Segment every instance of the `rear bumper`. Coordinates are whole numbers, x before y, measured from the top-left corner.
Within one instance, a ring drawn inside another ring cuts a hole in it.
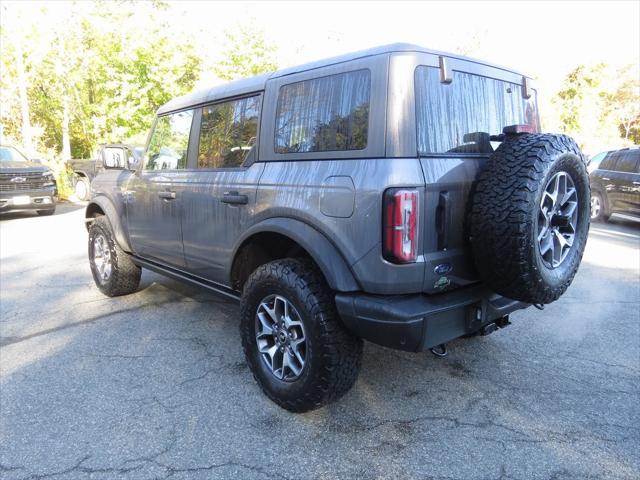
[[[362,338],[387,347],[409,351],[421,351],[452,340],[466,334],[473,333],[516,310],[528,307],[529,304],[509,299],[491,292],[484,286],[473,286],[451,292],[434,295],[373,295],[361,293],[340,293],[336,295],[336,303],[338,311],[346,326],[354,333]]]
[[[54,209],[56,202],[56,188],[52,186],[43,189],[33,190],[20,190],[0,193],[0,213],[19,211],[40,210],[45,210]]]

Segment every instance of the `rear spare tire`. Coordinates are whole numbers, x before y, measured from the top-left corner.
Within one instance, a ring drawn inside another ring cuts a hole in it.
[[[489,159],[479,177],[472,200],[469,229],[474,260],[481,279],[499,294],[528,303],[545,304],[557,300],[570,285],[580,264],[588,235],[590,216],[590,186],[584,157],[575,142],[569,136],[546,134],[527,134],[516,136],[508,136]]]

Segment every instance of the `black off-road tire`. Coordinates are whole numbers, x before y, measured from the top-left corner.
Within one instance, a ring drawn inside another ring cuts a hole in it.
[[[139,286],[141,275],[141,268],[133,263],[131,256],[123,250],[117,243],[114,237],[111,226],[108,220],[105,216],[98,216],[91,224],[89,229],[88,244],[88,251],[90,266],[95,283],[102,293],[110,297],[125,295],[135,292]],[[107,280],[103,282],[99,279],[99,274],[94,261],[94,241],[97,235],[102,235],[106,240],[110,252],[112,264],[111,274]]]
[[[361,363],[362,351],[362,340],[349,333],[342,324],[337,312],[333,295],[324,278],[312,261],[288,258],[270,262],[259,267],[251,274],[244,286],[241,301],[241,319],[240,330],[243,348],[246,360],[259,386],[270,399],[283,408],[293,412],[303,412],[318,408],[343,396],[355,384]],[[274,294],[286,297],[299,313],[307,339],[306,361],[299,378],[286,382],[275,377],[262,358],[256,342],[256,321],[257,309],[264,298]]]
[[[609,211],[608,204],[606,196],[601,193],[600,191],[596,190],[592,190],[591,195],[592,198],[597,197],[599,200],[600,208],[599,213],[595,216],[591,218],[591,222],[607,222],[612,214]]]
[[[587,238],[590,220],[590,186],[584,158],[579,148],[570,137],[563,135],[541,134],[529,134],[517,136],[510,136],[498,147],[481,172],[472,201],[469,230],[474,260],[481,279],[498,293],[507,297],[532,304],[547,304],[556,300],[563,294],[572,282],[581,261]],[[559,172],[567,172],[575,186],[578,204],[578,213],[573,244],[562,262],[554,269],[543,260],[538,243],[538,218],[542,197],[548,182]]]

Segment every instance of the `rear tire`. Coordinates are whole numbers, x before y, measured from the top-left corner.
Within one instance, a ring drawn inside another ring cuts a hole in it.
[[[531,134],[507,138],[488,161],[480,175],[473,198],[470,219],[471,244],[475,263],[482,280],[501,295],[532,304],[546,304],[557,300],[570,285],[580,264],[588,235],[590,215],[590,186],[584,158],[575,142],[566,135]]]
[[[75,196],[80,200],[85,201],[89,199],[90,195],[90,182],[88,178],[84,177],[78,176],[75,181],[74,190]]]
[[[241,301],[241,338],[246,360],[259,386],[270,399],[283,408],[293,412],[303,412],[318,408],[343,396],[355,383],[361,363],[362,351],[362,340],[355,337],[344,328],[338,316],[332,293],[318,269],[312,262],[290,258],[271,262],[257,268],[250,276],[244,286]]]
[[[89,237],[88,252],[91,270],[95,283],[102,293],[110,297],[125,295],[135,292],[138,288],[141,276],[141,268],[133,263],[131,256],[121,249],[115,240],[108,218],[99,215],[91,224],[89,231]]]

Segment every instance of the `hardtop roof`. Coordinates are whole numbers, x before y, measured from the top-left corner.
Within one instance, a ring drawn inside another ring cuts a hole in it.
[[[311,62],[248,78],[233,81],[199,90],[171,100],[160,107],[156,113],[160,115],[229,97],[240,96],[264,90],[267,81],[272,78],[276,78],[363,58],[378,55],[405,52],[419,52],[449,57],[489,66],[519,74],[519,72],[483,61],[455,54],[427,49],[414,44],[402,43],[394,43]]]

